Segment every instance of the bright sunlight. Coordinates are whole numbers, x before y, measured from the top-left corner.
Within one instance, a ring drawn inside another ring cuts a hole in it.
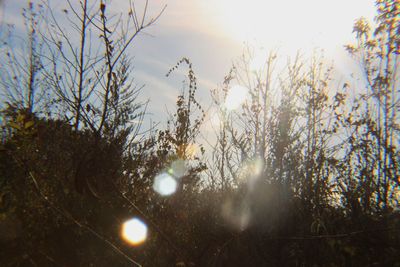
[[[236,109],[240,107],[240,106],[246,99],[248,93],[248,89],[246,87],[239,85],[233,85],[229,90],[225,99],[224,106],[228,111],[231,111]]]
[[[133,219],[126,221],[122,226],[122,236],[124,240],[125,240],[132,245],[139,245],[143,243],[146,240],[147,236],[147,228],[146,224],[139,219],[137,218],[133,218]]]
[[[205,0],[202,4],[203,7],[208,6],[209,13],[214,14],[213,20],[216,25],[221,28],[220,32],[239,42],[255,42],[259,45],[268,47],[272,46],[281,48],[282,45],[286,48],[295,50],[301,47],[305,47],[325,45],[332,45],[338,36],[351,35],[351,31],[347,32],[341,31],[343,25],[351,24],[354,20],[354,10],[360,11],[362,15],[371,13],[367,5],[361,5],[366,0],[358,0],[346,1],[342,0],[332,1],[306,0],[302,1],[292,0],[283,1],[269,0],[229,0],[209,1]]]
[[[173,177],[167,173],[162,173],[158,175],[157,175],[154,180],[153,189],[162,196],[167,196],[171,195],[176,192],[177,186],[177,182],[174,177]]]
[[[247,41],[262,37],[262,42],[267,41],[270,36],[274,36],[274,39],[278,37],[280,39],[288,35],[295,35],[299,33],[295,29],[310,27],[314,19],[317,14],[310,14],[314,10],[305,10],[304,6],[316,7],[321,4],[317,0],[295,1],[283,1],[241,0],[222,0],[215,3],[221,15],[221,22],[224,27],[232,36],[232,37],[241,41]],[[294,18],[297,24],[292,24]]]

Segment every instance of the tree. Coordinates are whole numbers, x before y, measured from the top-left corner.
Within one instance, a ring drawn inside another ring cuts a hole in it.
[[[24,24],[26,28],[26,35],[22,42],[21,37],[13,35],[13,25],[8,25],[7,27],[2,25],[2,30],[7,31],[2,41],[1,54],[4,56],[2,60],[0,82],[1,88],[1,93],[8,104],[22,109],[25,108],[32,112],[49,110],[51,93],[46,92],[46,86],[43,81],[43,58],[40,56],[43,51],[43,44],[40,39],[39,29],[43,24],[43,14],[44,10],[42,5],[35,6],[31,1],[27,8],[23,8],[22,15],[24,20]]]
[[[65,19],[71,23],[69,28],[65,28],[59,19],[60,12],[51,8],[49,1],[46,5],[50,15],[47,19],[46,31],[43,35],[43,39],[46,46],[45,65],[47,66],[44,70],[46,81],[53,89],[57,97],[60,111],[65,114],[68,120],[73,120],[74,129],[79,129],[81,120],[85,126],[100,133],[107,127],[108,116],[117,116],[115,108],[122,101],[133,102],[135,93],[129,93],[129,100],[122,98],[127,97],[127,87],[132,91],[131,82],[128,77],[129,60],[126,55],[126,50],[143,30],[151,26],[158,18],[162,14],[163,10],[154,18],[147,18],[147,0],[141,15],[135,7],[134,2],[130,2],[128,18],[116,17],[108,18],[106,4],[100,1],[99,9],[95,7],[98,3],[91,3],[87,0],[83,0],[78,8],[71,1],[67,1],[69,8],[64,10]],[[79,36],[79,40],[74,41],[74,36]],[[140,116],[131,113],[127,116]],[[122,97],[120,93],[126,93]]]
[[[400,217],[398,206],[399,139],[398,116],[399,103],[397,57],[398,53],[398,1],[377,1],[378,13],[375,32],[364,20],[357,21],[355,31],[358,44],[346,47],[361,63],[367,87],[351,98],[349,81],[343,85],[334,79],[333,70],[317,52],[310,59],[299,56],[285,61],[273,51],[265,56],[261,68],[253,69],[253,50],[249,47],[224,78],[222,86],[213,91],[214,108],[220,119],[216,142],[209,161],[205,162],[206,153],[198,138],[207,115],[197,98],[198,86],[192,63],[186,58],[181,59],[166,75],[171,75],[183,65],[188,67],[186,85],[177,98],[176,109],[169,118],[165,130],[153,125],[144,135],[140,131],[147,104],[138,100],[139,87],[135,87],[129,75],[132,63],[126,48],[144,28],[155,21],[138,16],[133,4],[129,15],[134,28],[131,35],[115,26],[123,20],[108,14],[109,7],[102,2],[93,4],[88,0],[79,2],[80,6],[67,0],[68,9],[60,13],[53,9],[45,16],[49,1],[43,7],[44,12],[34,16],[34,5],[28,8],[28,46],[31,52],[25,66],[9,56],[1,85],[8,102],[0,114],[2,122],[0,159],[0,264],[6,266],[333,266],[398,266]],[[147,225],[149,234],[145,242],[133,249],[118,236],[121,224],[134,216]],[[52,93],[41,103],[37,97],[43,89]],[[163,191],[157,182],[167,177],[167,190]],[[43,32],[36,29],[38,19],[48,27]],[[26,73],[15,81],[7,74]],[[38,80],[29,84],[32,72]],[[74,31],[79,39],[69,38]]]
[[[146,19],[147,3],[141,16],[137,14],[133,2],[128,16],[131,24],[119,18],[107,19],[105,4],[82,1],[80,9],[67,0],[69,7],[63,11],[69,24],[61,22],[59,11],[51,8],[49,2],[39,5],[41,13],[35,13],[34,3],[23,13],[28,22],[29,64],[23,64],[4,48],[10,62],[5,67],[4,77],[1,90],[8,98],[8,107],[1,112],[3,125],[1,155],[2,159],[1,170],[5,178],[2,182],[2,194],[11,199],[5,210],[5,220],[2,216],[1,223],[9,221],[18,226],[24,225],[24,229],[18,228],[15,235],[8,241],[9,257],[2,253],[2,264],[35,264],[46,265],[57,264],[76,265],[103,264],[110,261],[135,264],[134,256],[129,256],[123,251],[121,241],[115,241],[113,228],[118,227],[120,218],[127,213],[117,191],[110,190],[123,171],[123,163],[128,148],[139,134],[140,125],[144,115],[145,104],[138,101],[137,96],[139,88],[133,88],[132,81],[128,76],[131,63],[126,53],[128,47],[143,29],[153,24],[158,17]],[[49,98],[44,99],[44,105],[48,107],[47,113],[34,113],[40,106],[35,100],[39,92],[50,90]],[[94,251],[107,248],[109,259],[94,258]],[[50,248],[58,236],[66,241],[65,245],[59,245],[55,251]],[[6,75],[26,74],[28,82],[24,83],[15,78]],[[73,244],[80,241],[86,248],[79,252]],[[124,22],[126,27],[133,23],[133,28],[122,27],[122,31],[118,31]],[[73,33],[80,37],[79,42],[74,42]],[[63,250],[70,256],[62,256]],[[86,233],[93,237],[87,240]],[[113,213],[113,220],[107,217]],[[30,216],[25,216],[25,212],[30,212]],[[26,256],[20,258],[21,252]],[[45,227],[39,222],[45,222]]]
[[[369,23],[363,17],[354,24],[354,31],[357,41],[357,45],[347,45],[346,47],[350,54],[360,62],[365,83],[365,90],[361,90],[349,115],[343,123],[345,127],[352,128],[352,133],[348,138],[348,157],[345,164],[355,164],[354,175],[356,176],[352,183],[361,185],[361,191],[348,183],[346,185],[349,191],[355,194],[355,198],[361,198],[361,205],[366,212],[386,212],[391,206],[396,205],[399,185],[399,149],[397,140],[399,140],[399,122],[398,113],[400,105],[400,101],[398,88],[399,84],[398,58],[399,52],[399,39],[398,35],[400,26],[397,18],[399,14],[399,1],[377,1],[376,27],[372,30]]]

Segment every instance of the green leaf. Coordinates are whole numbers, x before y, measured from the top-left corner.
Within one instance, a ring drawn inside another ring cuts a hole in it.
[[[29,121],[25,123],[24,128],[27,129],[28,129],[34,125],[34,121]]]
[[[15,129],[20,130],[21,130],[21,126],[18,124],[14,122],[9,122],[9,126]]]
[[[26,117],[22,114],[19,114],[16,119],[17,122],[22,122],[25,118]]]

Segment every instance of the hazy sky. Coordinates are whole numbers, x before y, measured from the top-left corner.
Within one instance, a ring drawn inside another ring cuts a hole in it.
[[[170,0],[168,1],[152,1],[152,10],[159,10],[164,3],[168,4],[167,9],[156,25],[150,31],[155,37],[144,37],[136,47],[137,69],[148,87],[146,91],[154,100],[162,95],[168,101],[179,93],[181,85],[164,76],[169,67],[173,66],[175,62],[183,56],[190,58],[201,82],[202,95],[207,95],[210,89],[221,83],[232,63],[242,52],[245,42],[266,50],[278,48],[282,56],[295,54],[299,48],[306,53],[310,52],[315,48],[323,48],[327,58],[332,59],[340,70],[350,62],[342,46],[353,41],[352,31],[354,20],[362,16],[372,19],[375,11],[373,0],[289,0],[283,1],[261,0]],[[153,105],[152,110],[159,111],[165,109],[163,105]],[[210,101],[204,96],[204,101]]]
[[[339,71],[345,69],[350,60],[344,52],[343,45],[353,41],[352,30],[355,19],[362,16],[372,19],[375,11],[373,0],[287,0],[283,1],[265,0],[149,0],[149,9],[154,15],[166,4],[166,10],[154,26],[146,32],[152,35],[141,35],[129,51],[134,58],[136,82],[146,85],[142,97],[152,99],[148,110],[154,114],[154,120],[161,119],[167,108],[172,111],[176,96],[181,92],[183,76],[177,72],[171,79],[164,76],[181,57],[189,57],[200,82],[199,95],[205,106],[209,104],[209,90],[220,84],[227,73],[234,59],[240,56],[245,42],[258,48],[262,47],[266,50],[278,48],[281,55],[292,55],[300,48],[305,54],[316,48],[323,48],[328,59],[333,59]],[[28,2],[24,0],[5,0],[2,4],[2,18],[4,22],[18,23],[20,8]],[[113,11],[127,13],[126,4],[128,0],[111,0]],[[49,0],[52,5],[62,8],[66,3],[62,0]]]

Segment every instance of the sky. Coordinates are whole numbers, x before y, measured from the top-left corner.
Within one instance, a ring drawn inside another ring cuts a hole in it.
[[[375,11],[373,0],[338,0],[334,1],[324,0],[291,0],[283,1],[261,0],[170,0],[168,1],[152,1],[151,9],[159,11],[163,4],[167,4],[167,8],[154,27],[148,31],[155,37],[146,36],[137,43],[135,55],[137,62],[137,69],[143,80],[148,85],[147,92],[151,98],[163,95],[167,101],[174,100],[181,89],[180,84],[170,78],[166,78],[164,74],[183,56],[188,57],[192,62],[196,73],[200,81],[199,93],[205,102],[209,101],[209,90],[214,88],[221,84],[231,65],[241,54],[246,44],[268,51],[272,49],[278,49],[280,55],[284,56],[288,55],[293,56],[299,49],[306,54],[317,48],[324,48],[325,58],[332,59],[340,72],[345,72],[347,67],[351,60],[344,50],[343,46],[353,41],[352,29],[354,21],[362,16],[372,19]],[[157,112],[162,112],[163,104],[152,108]]]
[[[141,97],[150,100],[148,111],[153,121],[165,121],[167,111],[173,112],[176,96],[182,91],[182,82],[186,69],[184,68],[169,77],[164,76],[173,65],[184,56],[190,59],[199,82],[198,94],[200,102],[207,108],[210,104],[210,91],[222,83],[232,64],[241,54],[246,44],[266,52],[277,48],[281,56],[293,55],[299,50],[306,54],[317,48],[322,48],[326,58],[334,62],[339,76],[346,72],[352,61],[345,52],[343,46],[354,41],[352,33],[354,20],[362,16],[372,20],[375,12],[374,0],[288,0],[284,1],[268,0],[149,0],[148,16],[155,16],[166,4],[166,9],[157,22],[136,40],[128,52],[134,59],[134,76],[137,83],[145,85]],[[0,17],[3,21],[21,26],[20,9],[29,1],[23,0],[2,0]],[[126,0],[109,0],[113,12],[127,13]],[[50,0],[51,5],[62,8],[66,3],[62,0]],[[136,0],[139,8],[143,0]]]

